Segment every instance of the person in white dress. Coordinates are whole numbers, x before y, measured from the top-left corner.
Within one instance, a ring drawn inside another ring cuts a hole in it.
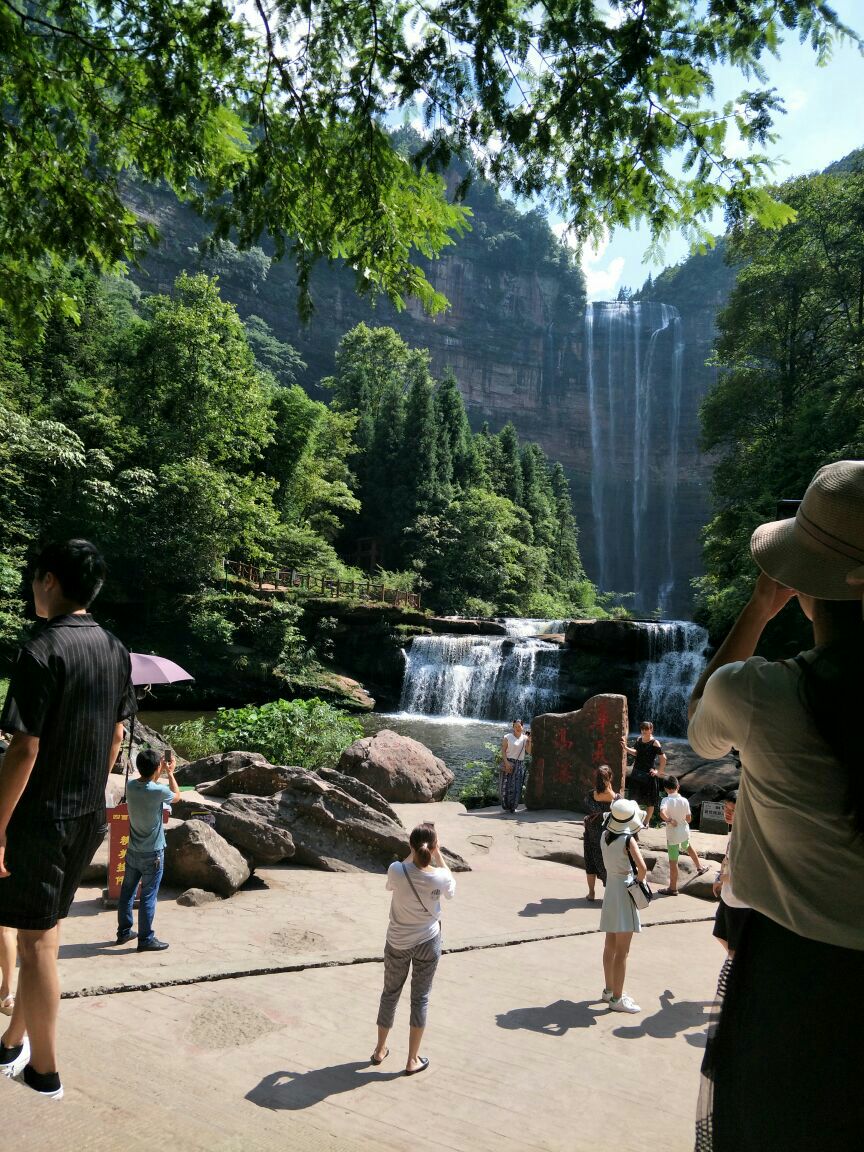
[[[612,1011],[636,1013],[642,1010],[624,991],[627,961],[633,934],[641,931],[639,912],[627,891],[626,881],[633,872],[639,881],[645,880],[647,868],[636,841],[636,835],[644,826],[644,813],[633,800],[618,799],[612,804],[603,826],[601,850],[607,874],[599,929],[606,933],[603,957],[604,978],[605,982],[602,997]]]

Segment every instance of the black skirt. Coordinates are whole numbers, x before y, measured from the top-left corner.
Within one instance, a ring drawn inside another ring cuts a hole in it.
[[[735,957],[721,981],[722,1009],[706,1049],[696,1147],[704,1152],[858,1152],[864,1141],[864,951],[842,948],[801,937],[752,910],[746,921]]]

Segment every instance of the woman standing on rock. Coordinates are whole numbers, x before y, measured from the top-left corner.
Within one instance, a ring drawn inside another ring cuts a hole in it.
[[[504,736],[501,748],[501,770],[499,784],[501,806],[503,811],[515,812],[521,799],[525,776],[525,757],[531,753],[531,741],[530,730],[524,729],[521,718],[512,721],[512,732]]]
[[[612,803],[618,799],[618,794],[613,791],[611,783],[612,775],[610,768],[606,764],[598,766],[595,776],[595,790],[585,795],[583,805],[586,815],[584,822],[584,856],[588,887],[588,901],[595,901],[595,886],[598,875],[605,888],[607,875],[601,849],[602,821],[609,811]]]
[[[609,813],[604,821],[601,842],[602,859],[608,875],[600,921],[600,930],[606,933],[603,961],[605,983],[602,998],[614,1012],[636,1013],[642,1010],[624,991],[627,960],[633,934],[642,931],[639,913],[626,889],[626,881],[634,869],[639,882],[645,879],[647,868],[634,838],[644,826],[644,814],[634,801],[618,799],[611,804]]]
[[[384,956],[384,989],[381,997],[377,1022],[378,1041],[370,1059],[372,1064],[380,1065],[390,1052],[385,1042],[393,1025],[396,1007],[410,968],[412,972],[408,1059],[404,1073],[410,1076],[425,1070],[430,1061],[418,1054],[424,1031],[431,986],[441,953],[441,896],[451,900],[455,892],[455,880],[442,858],[434,824],[424,823],[414,828],[408,839],[413,853],[404,861],[391,864],[388,870],[387,889],[393,893]]]

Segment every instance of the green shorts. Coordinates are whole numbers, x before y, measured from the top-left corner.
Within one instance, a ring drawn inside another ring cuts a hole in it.
[[[670,844],[667,846],[668,852],[668,857],[670,862],[677,862],[679,856],[682,852],[687,853],[690,848],[689,840],[678,844]]]

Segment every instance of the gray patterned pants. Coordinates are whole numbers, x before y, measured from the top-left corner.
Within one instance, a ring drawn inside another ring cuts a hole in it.
[[[384,988],[380,1002],[377,1023],[379,1027],[392,1028],[397,1005],[410,968],[412,969],[410,996],[411,1000],[410,1027],[425,1027],[429,997],[434,976],[441,953],[442,938],[440,930],[434,938],[406,950],[395,950],[388,942],[385,946],[384,961]]]

